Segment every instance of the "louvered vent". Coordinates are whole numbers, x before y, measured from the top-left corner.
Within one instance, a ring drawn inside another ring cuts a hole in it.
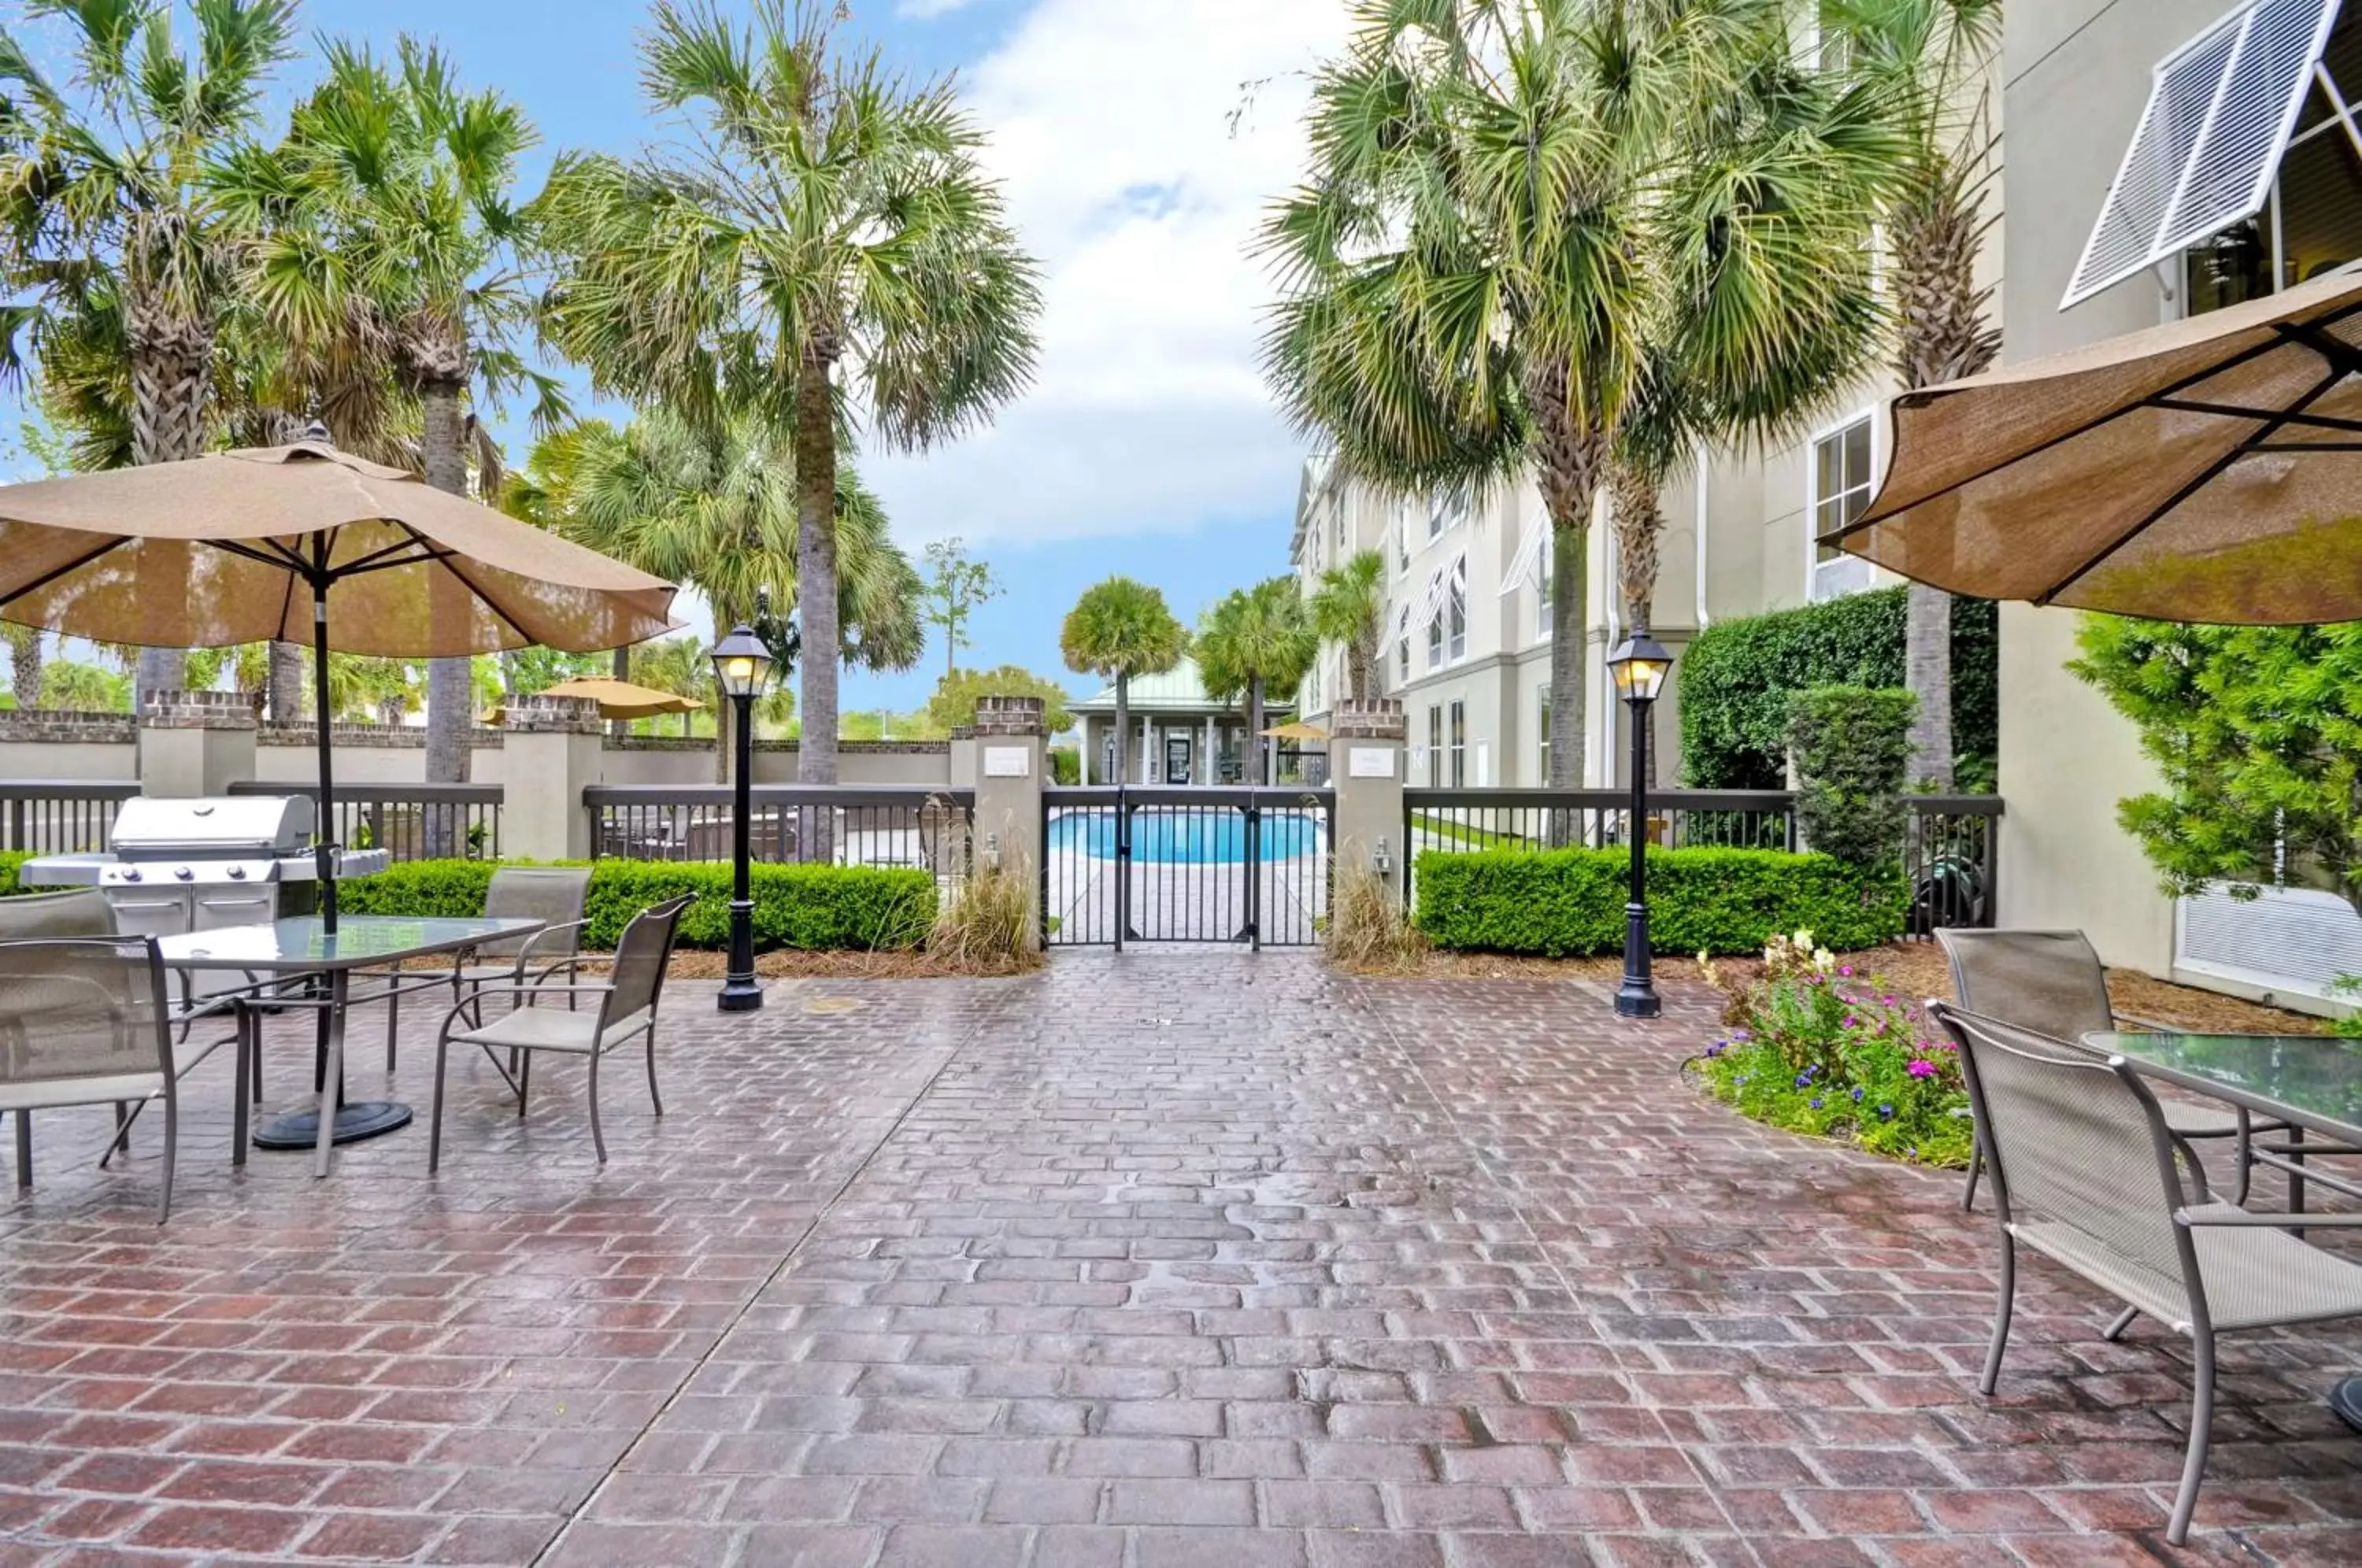
[[[2223,892],[2212,892],[2180,901],[2176,961],[2180,966],[2285,991],[2325,998],[2340,976],[2362,974],[2362,920],[2344,900],[2317,891],[2266,889],[2257,900],[2242,902]]]
[[[2060,307],[2068,308],[2261,209],[2304,102],[2312,73],[2334,19],[2339,0],[2257,0],[2218,22],[2158,65],[2151,94]]]

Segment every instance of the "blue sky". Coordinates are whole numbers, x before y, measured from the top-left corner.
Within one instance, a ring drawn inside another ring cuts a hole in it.
[[[1039,384],[988,431],[920,457],[870,454],[862,466],[914,558],[927,540],[957,534],[993,566],[1007,592],[979,612],[963,665],[1020,663],[1084,691],[1094,682],[1065,673],[1056,646],[1059,620],[1084,587],[1119,570],[1160,587],[1185,622],[1226,590],[1285,569],[1300,444],[1273,412],[1253,368],[1253,341],[1267,285],[1245,247],[1262,204],[1297,174],[1304,72],[1341,39],[1341,0],[853,0],[851,28],[913,72],[954,71],[991,145],[1025,244],[1043,263],[1047,301]],[[304,28],[390,44],[400,30],[435,38],[455,57],[469,82],[498,83],[526,109],[544,138],[526,172],[535,188],[556,151],[573,146],[628,151],[660,135],[640,102],[634,45],[646,9],[633,0],[304,0]],[[939,646],[907,674],[845,673],[845,708],[919,706],[943,668]],[[288,74],[290,94],[307,77],[300,61]]]

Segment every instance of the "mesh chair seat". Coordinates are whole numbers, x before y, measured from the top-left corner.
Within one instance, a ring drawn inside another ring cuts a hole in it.
[[[600,1030],[601,1015],[592,1010],[568,1011],[554,1008],[523,1006],[480,1027],[450,1035],[453,1043],[476,1044],[494,1049],[546,1050],[588,1055],[593,1049],[613,1050],[652,1025],[652,1010],[643,1009]]]
[[[2218,1332],[2283,1326],[2362,1315],[2362,1267],[2269,1227],[2220,1225],[2193,1227],[2191,1235],[2213,1328]],[[2083,1231],[2058,1221],[2036,1220],[2013,1224],[2014,1238],[2179,1333],[2191,1331],[2185,1290],[2180,1276],[2165,1277]],[[2221,1219],[2244,1212],[2235,1206],[2219,1203],[2191,1207],[2193,1219]]]

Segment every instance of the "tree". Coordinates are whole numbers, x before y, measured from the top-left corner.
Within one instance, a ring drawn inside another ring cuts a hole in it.
[[[0,624],[0,638],[6,639],[10,657],[12,689],[18,710],[29,710],[43,706],[44,635],[39,628],[11,623]]]
[[[46,662],[43,668],[39,707],[55,710],[102,712],[127,712],[131,707],[131,682],[127,677],[95,665],[60,658]]]
[[[1205,613],[1194,643],[1202,680],[1209,696],[1225,702],[1246,697],[1251,783],[1270,784],[1275,753],[1263,735],[1266,698],[1291,698],[1317,656],[1319,640],[1295,579],[1283,576],[1265,580],[1251,589],[1233,591]]]
[[[926,620],[944,629],[947,677],[955,672],[963,626],[977,606],[999,595],[1000,589],[988,564],[966,556],[962,540],[956,536],[930,543],[924,549],[928,568]]]
[[[644,87],[655,106],[690,120],[687,146],[632,161],[587,153],[562,160],[546,204],[551,235],[562,259],[546,312],[550,336],[608,392],[667,402],[703,423],[718,422],[726,409],[756,409],[792,432],[802,600],[803,783],[835,782],[839,639],[836,522],[841,425],[856,406],[884,448],[914,451],[978,425],[1030,380],[1040,304],[1036,270],[1006,222],[999,188],[978,161],[983,141],[946,78],[913,83],[887,70],[878,55],[841,50],[834,32],[843,9],[826,0],[756,0],[750,26],[731,21],[706,5],[657,0],[642,49]]]
[[[2092,615],[2080,627],[2081,657],[2068,666],[2134,723],[2164,787],[2120,802],[2119,822],[2142,845],[2171,895],[2189,895],[2218,882],[2250,899],[2265,885],[2311,886],[2334,892],[2362,911],[2362,623],[2291,628],[2194,625]]]
[[[192,6],[193,47],[176,41],[171,0],[28,0],[24,15],[61,19],[75,61],[74,97],[51,85],[17,36],[0,30],[0,152],[9,168],[0,185],[0,282],[18,298],[0,303],[0,381],[21,375],[29,360],[68,359],[118,347],[127,458],[136,465],[195,458],[210,444],[216,341],[234,306],[231,237],[209,189],[221,156],[254,125],[271,68],[292,54],[293,0],[204,0]],[[180,650],[150,649],[140,655],[139,686],[160,690],[186,683]]]
[[[1356,702],[1375,699],[1378,686],[1376,676],[1382,635],[1382,619],[1386,604],[1386,564],[1383,551],[1364,550],[1324,572],[1308,603],[1313,627],[1321,641],[1339,645],[1345,654],[1350,696]]]
[[[640,645],[635,673],[637,682],[650,689],[705,702],[710,713],[717,697],[709,649],[695,637],[684,635]],[[679,734],[685,737],[691,735],[696,712],[680,714]],[[648,720],[651,726],[659,721]]]
[[[2002,335],[1987,319],[1992,285],[1978,283],[1975,265],[1989,221],[1982,212],[1984,191],[1996,165],[1981,83],[1993,59],[2002,20],[2001,0],[1822,0],[1824,34],[1843,48],[1849,71],[1875,86],[1903,141],[1897,192],[1882,216],[1893,317],[1894,368],[1906,392],[1979,373],[1998,357]],[[1948,790],[1955,782],[1948,594],[1915,581],[1909,588],[1906,657],[1908,686],[1921,700],[1912,736],[1915,779]]]
[[[800,492],[789,434],[750,414],[706,426],[658,407],[622,429],[593,421],[563,436],[563,461],[536,465],[549,479],[543,509],[550,525],[570,538],[667,580],[695,587],[712,608],[719,630],[754,622],[765,595],[777,613],[791,612],[808,627],[814,609],[803,588]],[[924,649],[918,573],[893,541],[882,510],[848,464],[837,469],[836,516],[829,531],[836,553],[831,623],[843,627],[845,656],[867,669],[906,669]],[[731,722],[727,705],[720,705],[716,721],[726,744]],[[717,749],[717,767],[727,767],[728,744]]]
[[[219,183],[254,237],[245,272],[264,318],[288,343],[292,377],[313,387],[376,388],[388,382],[418,408],[417,461],[427,482],[454,494],[469,493],[471,465],[487,497],[500,493],[501,454],[469,404],[525,384],[538,389],[534,418],[545,429],[566,415],[557,382],[528,369],[511,343],[531,305],[516,269],[531,231],[513,190],[518,159],[536,139],[523,113],[496,91],[463,90],[447,56],[405,36],[391,66],[364,48],[335,41],[326,46],[327,77],[294,112],[281,147],[236,158]],[[425,778],[433,782],[468,778],[476,705],[469,659],[456,656],[429,662]],[[382,398],[344,398],[330,409],[340,437],[383,441],[382,425],[397,414]],[[452,845],[429,844],[428,855],[449,854]],[[430,838],[452,825],[430,822]]]
[[[1116,692],[1116,784],[1127,782],[1129,742],[1129,680],[1137,676],[1163,673],[1175,668],[1189,649],[1188,634],[1171,613],[1160,591],[1118,575],[1087,589],[1065,618],[1061,631],[1061,647],[1070,670],[1093,672],[1114,682]]]
[[[1859,206],[1813,207],[1876,168],[1860,95],[1798,68],[1787,0],[1561,0],[1513,7],[1490,0],[1355,0],[1353,43],[1315,80],[1308,179],[1271,213],[1261,239],[1277,270],[1281,299],[1264,345],[1265,370],[1294,422],[1330,442],[1350,473],[1401,495],[1484,492],[1533,473],[1553,533],[1551,783],[1565,788],[1583,777],[1584,573],[1593,503],[1650,361],[1672,357],[1711,386],[1777,385],[1802,344],[1818,343],[1830,318],[1861,311],[1859,254],[1850,267],[1828,267],[1823,232],[1865,223]]]
[[[1072,724],[1067,691],[1057,682],[1033,674],[1015,665],[1006,664],[989,670],[953,670],[940,680],[926,706],[925,715],[931,725],[944,731],[974,725],[979,699],[986,696],[1037,696],[1043,701],[1043,733],[1052,737],[1065,733]]]

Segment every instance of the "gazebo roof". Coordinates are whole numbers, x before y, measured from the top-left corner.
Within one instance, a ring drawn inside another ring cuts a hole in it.
[[[1135,678],[1130,682],[1129,705],[1133,713],[1190,714],[1198,716],[1242,712],[1243,702],[1221,702],[1207,695],[1196,661],[1186,657],[1172,671]],[[1116,690],[1111,683],[1089,699],[1069,704],[1070,712],[1113,715],[1116,708]],[[1266,715],[1283,714],[1294,711],[1293,700],[1265,699]]]

